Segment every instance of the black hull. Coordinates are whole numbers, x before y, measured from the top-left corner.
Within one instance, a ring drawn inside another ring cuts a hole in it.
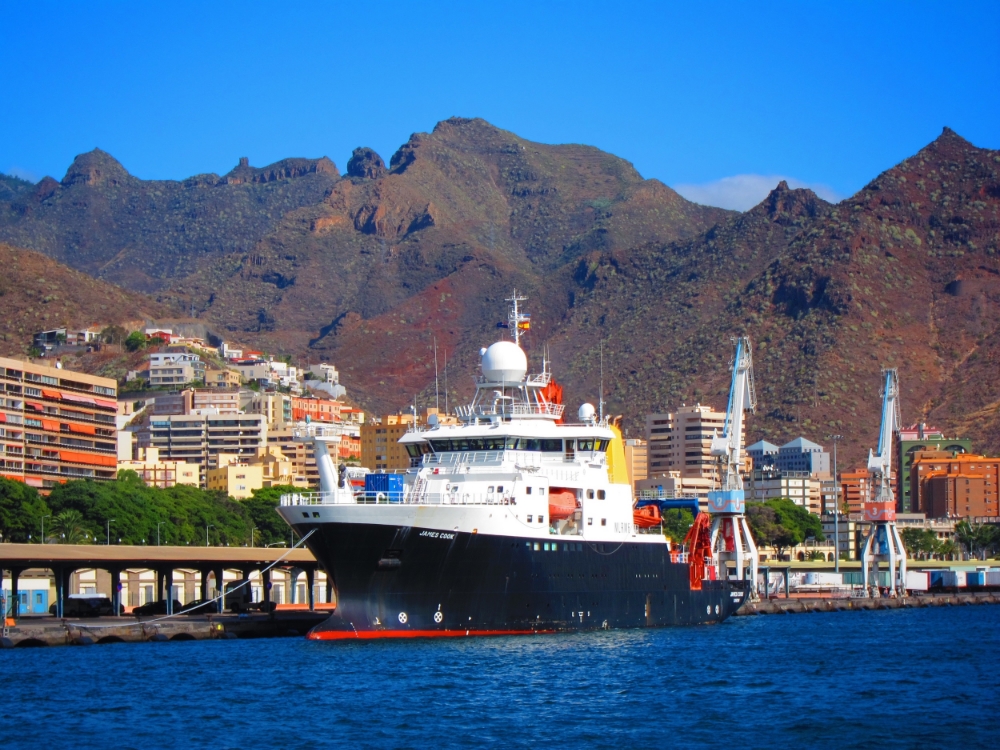
[[[315,639],[521,634],[583,630],[705,624],[724,621],[744,603],[749,585],[740,581],[704,581],[702,591],[690,591],[688,564],[671,562],[665,545],[644,543],[600,543],[577,541],[572,537],[552,537],[552,541],[370,524],[295,524],[295,531],[302,535],[316,529],[306,543],[333,580],[338,599],[334,615],[309,633]]]

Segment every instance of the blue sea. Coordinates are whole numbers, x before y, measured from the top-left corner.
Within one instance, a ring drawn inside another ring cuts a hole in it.
[[[312,642],[302,639],[150,643],[0,651],[3,747],[10,748],[466,748],[670,748],[931,747],[1000,748],[1000,606],[967,607],[734,618],[719,626],[518,637],[378,642]]]

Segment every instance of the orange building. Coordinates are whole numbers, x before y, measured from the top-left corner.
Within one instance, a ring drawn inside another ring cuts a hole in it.
[[[0,475],[45,490],[70,479],[89,478],[100,480],[114,479],[117,474],[117,384],[114,380],[8,358],[0,357]]]
[[[847,507],[847,512],[851,514],[863,512],[863,505],[868,496],[870,484],[870,474],[866,468],[860,468],[855,470],[840,473],[841,493],[842,501]]]
[[[331,422],[340,421],[341,415],[342,403],[336,400],[313,397],[303,397],[293,396],[291,401],[292,411],[292,420],[296,422],[305,420],[307,416],[314,422]]]
[[[921,512],[930,518],[952,517],[995,518],[1000,516],[1000,497],[997,492],[1000,485],[1000,458],[988,458],[983,456],[946,451],[920,451],[913,455],[910,484],[914,512]]]

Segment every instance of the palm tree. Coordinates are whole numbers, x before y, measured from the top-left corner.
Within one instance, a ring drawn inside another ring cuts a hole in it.
[[[53,533],[60,542],[67,544],[80,544],[89,543],[90,536],[85,526],[82,514],[76,510],[71,509],[63,511],[55,516],[53,520]]]
[[[954,541],[949,539],[941,543],[938,547],[938,552],[943,560],[950,557],[953,558],[958,551],[958,548]]]
[[[991,542],[992,531],[983,524],[971,523],[965,519],[956,524],[955,531],[955,538],[966,550],[969,556],[978,560]]]

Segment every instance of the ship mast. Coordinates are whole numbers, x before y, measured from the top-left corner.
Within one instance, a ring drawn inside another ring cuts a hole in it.
[[[522,313],[519,308],[519,302],[526,301],[527,298],[517,294],[516,289],[514,289],[512,297],[505,300],[511,304],[508,322],[508,326],[512,333],[514,343],[520,345],[521,330],[530,330],[530,315]]]

